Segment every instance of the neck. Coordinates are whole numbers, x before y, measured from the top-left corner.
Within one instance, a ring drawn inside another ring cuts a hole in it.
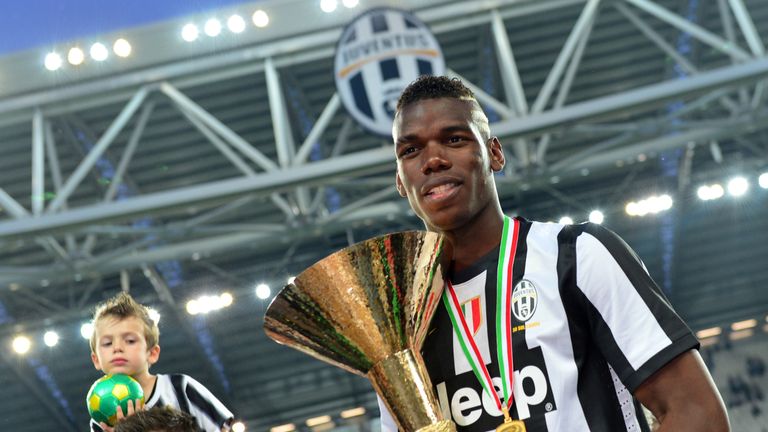
[[[454,270],[460,270],[471,265],[500,244],[504,220],[504,216],[499,207],[496,211],[487,212],[469,223],[457,229],[445,232],[445,234],[453,246],[453,266]]]
[[[152,375],[147,370],[136,375],[131,376],[139,382],[144,392],[145,402],[146,403],[151,394],[155,384],[157,378],[156,375]]]

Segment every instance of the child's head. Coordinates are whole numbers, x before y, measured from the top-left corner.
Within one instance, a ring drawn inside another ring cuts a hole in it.
[[[132,415],[125,418],[117,423],[114,429],[115,432],[195,432],[198,430],[194,418],[189,414],[167,407],[154,407],[144,411],[139,411]]]
[[[159,357],[159,330],[156,322],[152,320],[146,307],[138,303],[128,293],[120,293],[97,307],[93,320],[94,330],[90,340],[93,361],[96,368],[106,373],[122,373],[130,375],[137,375],[147,371],[149,367],[156,362]]]

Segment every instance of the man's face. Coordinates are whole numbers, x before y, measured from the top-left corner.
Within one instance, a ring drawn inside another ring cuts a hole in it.
[[[397,160],[396,182],[399,193],[408,199],[412,208],[425,223],[429,230],[441,232],[458,229],[474,219],[482,212],[488,210],[497,198],[492,172],[503,169],[504,158],[499,141],[494,137],[486,141],[481,134],[478,106],[474,102],[449,98],[422,100],[407,106],[400,111],[395,120],[393,130]]]
[[[94,330],[96,334],[96,352],[91,355],[95,367],[107,374],[120,373],[130,375],[136,375],[147,372],[150,365],[156,362],[159,356],[159,346],[148,348],[144,333],[144,327],[142,321],[136,317],[119,318],[110,316],[105,316],[96,322]]]

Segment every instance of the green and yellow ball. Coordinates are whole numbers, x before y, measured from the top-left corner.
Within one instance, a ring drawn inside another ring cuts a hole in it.
[[[97,422],[104,422],[110,426],[114,426],[117,420],[117,407],[120,406],[125,415],[128,411],[128,401],[144,400],[144,394],[141,385],[133,378],[127,375],[121,374],[111,374],[100,378],[93,383],[87,395],[86,402],[90,416]]]

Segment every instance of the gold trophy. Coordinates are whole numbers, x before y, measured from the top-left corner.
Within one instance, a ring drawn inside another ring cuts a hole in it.
[[[451,257],[450,246],[441,234],[419,231],[410,231],[385,235],[354,244],[323,259],[301,273],[274,298],[265,315],[264,327],[268,337],[353,373],[367,377],[392,414],[400,430],[407,432],[456,431],[453,422],[443,418],[420,352],[430,322],[441,299],[444,281],[443,276]]]

